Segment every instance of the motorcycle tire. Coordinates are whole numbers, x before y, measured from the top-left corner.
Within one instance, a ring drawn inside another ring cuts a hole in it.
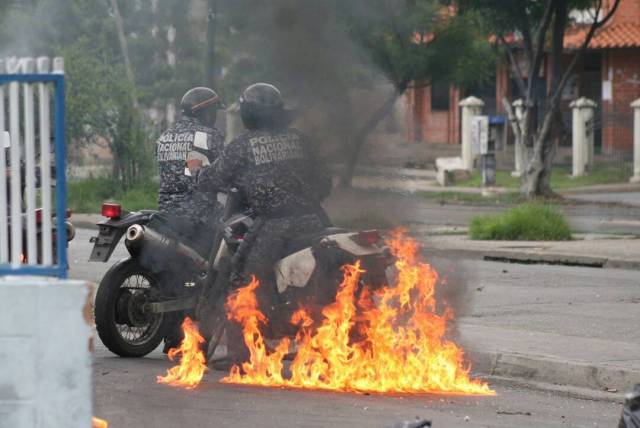
[[[166,314],[145,314],[138,309],[151,295],[160,293],[160,283],[157,276],[138,262],[136,258],[129,258],[118,262],[109,269],[100,283],[96,296],[94,313],[97,332],[104,345],[113,353],[122,357],[143,357],[157,348],[165,336],[171,324],[171,317]],[[132,338],[123,333],[123,329],[129,328],[132,332],[134,327],[143,329],[144,334],[139,338]],[[137,287],[123,287],[124,283],[129,283],[134,277]]]

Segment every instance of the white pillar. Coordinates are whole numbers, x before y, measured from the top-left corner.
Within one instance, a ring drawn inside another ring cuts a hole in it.
[[[37,277],[0,277],[0,360],[3,366],[0,372],[0,383],[2,390],[0,397],[0,426],[16,428],[87,428],[91,426],[91,357],[90,350],[92,289],[85,282]]]
[[[52,249],[52,217],[51,176],[51,152],[50,113],[50,97],[48,85],[44,83],[38,83],[38,96],[40,153],[41,191],[42,219],[41,246],[43,255],[42,258],[42,264],[47,265],[53,264]],[[37,61],[37,67],[38,73],[45,74],[51,72],[51,62],[49,57],[40,57]]]
[[[0,133],[3,135],[0,135],[0,166],[3,172],[6,165],[6,158],[5,151],[6,137],[5,133],[6,129],[5,118],[5,95],[4,86],[0,85]],[[0,231],[8,231],[8,221],[6,177],[5,173],[0,172]],[[0,264],[9,262],[9,254],[8,239],[0,239]],[[0,74],[4,74],[6,72],[4,59],[0,59]]]
[[[473,170],[474,157],[472,149],[472,119],[473,117],[481,114],[484,102],[478,98],[471,96],[461,101],[459,105],[462,109],[462,127],[461,131],[463,168],[469,171]]]
[[[22,262],[21,257],[23,252],[22,239],[18,238],[22,236],[22,205],[20,164],[22,140],[20,130],[20,87],[18,82],[11,82],[9,85],[9,124],[11,140],[10,155],[11,176],[10,177],[11,187],[11,214],[11,262],[13,268],[18,268]],[[21,72],[22,65],[16,57],[8,58],[6,64],[6,70],[8,74],[17,74]]]
[[[633,176],[630,181],[632,183],[640,183],[640,98],[631,103],[631,107],[633,108],[634,112],[634,129],[633,133],[634,137],[634,172]]]
[[[592,146],[593,130],[589,131],[592,136],[587,136],[587,123],[594,115],[594,110],[597,105],[593,100],[582,97],[569,104],[573,111],[572,122],[572,175],[575,177],[584,175],[588,164],[592,155]]]
[[[515,158],[514,166],[515,166],[512,176],[517,177],[521,177],[524,169],[523,154],[523,148],[522,146],[523,142],[516,138],[514,146]],[[520,129],[524,128],[523,127],[524,107],[524,101],[521,99],[517,99],[513,104],[514,109],[514,113],[518,122]]]
[[[26,82],[23,86],[23,117],[24,141],[25,181],[26,223],[27,264],[36,265],[38,257],[37,244],[36,218],[35,214],[36,206],[36,176],[35,172],[36,162],[35,135],[34,85]],[[34,58],[23,58],[23,72],[27,74],[33,74],[36,70],[36,63]]]

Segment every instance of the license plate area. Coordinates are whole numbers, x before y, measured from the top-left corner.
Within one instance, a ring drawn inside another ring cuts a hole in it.
[[[105,225],[99,225],[98,235],[90,238],[90,242],[94,244],[92,252],[89,261],[105,262],[108,261],[115,248],[123,235],[125,231]]]

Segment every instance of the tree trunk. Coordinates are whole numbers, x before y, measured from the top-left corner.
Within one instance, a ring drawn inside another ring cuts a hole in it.
[[[369,135],[378,125],[392,110],[398,98],[403,94],[406,89],[406,85],[402,85],[400,90],[395,88],[384,103],[378,108],[358,131],[354,136],[352,149],[346,163],[345,168],[340,178],[340,187],[346,188],[351,186],[360,153]]]
[[[208,0],[207,38],[206,50],[205,67],[204,73],[205,79],[205,86],[215,88],[216,84],[216,68],[215,58],[216,50],[215,41],[216,29],[217,7],[217,0]]]
[[[552,131],[556,118],[559,113],[559,106],[555,105],[550,107],[545,114],[543,121],[534,140],[533,149],[529,164],[525,167],[525,178],[522,190],[523,195],[528,198],[541,197],[557,197],[550,187],[550,178],[554,153],[552,139]]]
[[[120,13],[117,0],[111,0],[111,4],[115,18],[117,31],[122,55],[123,55],[127,77],[131,84],[135,89],[135,79],[129,53],[127,40],[122,17]],[[138,100],[134,89],[131,93],[132,101],[136,110],[138,107]]]

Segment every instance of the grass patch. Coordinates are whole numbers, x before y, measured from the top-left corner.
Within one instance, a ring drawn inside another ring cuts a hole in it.
[[[135,187],[125,190],[121,186],[119,182],[109,178],[91,178],[79,181],[73,181],[68,183],[68,205],[74,212],[83,213],[100,213],[102,203],[107,201],[121,203],[124,210],[131,211],[145,209],[155,209],[157,206],[157,184],[149,180],[139,183]]]
[[[520,178],[511,176],[511,172],[498,170],[496,173],[496,187],[502,187],[512,189],[516,189],[520,187],[521,183]],[[454,186],[467,187],[475,187],[477,188],[482,186],[482,181],[481,172],[475,170],[470,176],[470,177],[464,180],[460,180],[453,183]]]
[[[551,205],[536,203],[525,203],[510,209],[500,215],[482,216],[476,217],[472,219],[469,230],[469,237],[474,240],[516,240],[539,241],[558,241],[571,239],[571,232],[567,221],[561,212]]]
[[[595,166],[591,172],[586,175],[579,177],[571,177],[571,169],[557,167],[552,171],[551,182],[552,189],[557,190],[564,190],[573,188],[618,183],[627,183],[631,174],[629,168],[625,167],[608,165]],[[521,179],[517,177],[512,177],[510,171],[496,171],[496,186],[511,189],[519,189],[521,185]],[[481,173],[475,170],[468,179],[457,181],[453,186],[481,188]]]
[[[630,175],[629,169],[619,166],[597,166],[587,175],[579,177],[572,177],[570,169],[565,169],[557,168],[552,171],[551,182],[552,189],[557,190],[563,190],[577,187],[581,187],[599,185],[618,183],[628,183]]]

